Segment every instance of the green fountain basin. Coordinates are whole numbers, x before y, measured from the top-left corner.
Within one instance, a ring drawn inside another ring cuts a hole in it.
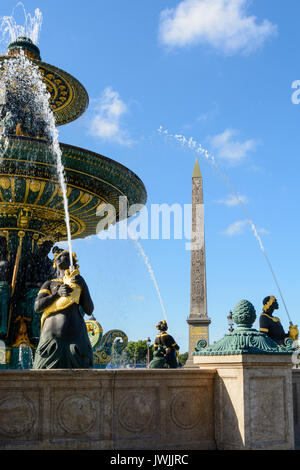
[[[35,239],[51,236],[57,241],[66,240],[65,216],[62,197],[56,171],[56,163],[47,142],[40,139],[11,136],[0,165],[0,231],[24,231],[30,239],[35,234]],[[62,161],[65,168],[65,173],[72,238],[82,238],[96,234],[99,221],[107,216],[107,226],[111,224],[110,214],[106,211],[100,211],[108,204],[115,208],[117,222],[121,217],[119,203],[119,197],[126,198],[128,206],[135,204],[145,204],[147,197],[144,185],[135,173],[119,163],[99,154],[80,148],[65,144],[59,144],[62,151]]]

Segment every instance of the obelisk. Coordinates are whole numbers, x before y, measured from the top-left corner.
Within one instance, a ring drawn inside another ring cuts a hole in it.
[[[205,249],[204,220],[203,187],[203,181],[199,166],[198,159],[196,159],[192,177],[192,232],[190,248],[191,248],[191,274],[190,297],[190,314],[187,320],[189,327],[189,356],[186,364],[187,368],[193,366],[193,359],[192,355],[199,340],[205,340],[209,345],[209,325],[211,321],[207,314],[206,270]]]

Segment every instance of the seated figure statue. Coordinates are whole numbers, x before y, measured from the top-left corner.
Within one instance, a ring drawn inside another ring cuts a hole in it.
[[[6,337],[7,331],[9,308],[11,292],[11,287],[10,283],[11,279],[11,268],[9,260],[8,262],[7,242],[5,237],[0,234],[0,338],[4,339]]]
[[[278,317],[273,316],[273,312],[279,308],[277,300],[274,296],[266,296],[263,301],[263,312],[260,316],[259,323],[260,329],[259,331],[266,333],[271,339],[280,345],[285,346],[285,338],[292,338],[295,342],[298,338],[298,330],[297,325],[290,325],[289,329],[289,333],[285,333],[284,329]]]
[[[172,336],[166,332],[168,328],[167,322],[164,320],[159,322],[156,327],[159,331],[155,339],[154,348],[154,359],[149,363],[149,368],[178,368],[177,355],[179,347]]]
[[[46,369],[85,368],[93,368],[93,353],[83,316],[81,311],[91,316],[94,308],[88,288],[83,278],[79,273],[76,256],[73,252],[73,262],[75,270],[70,272],[70,260],[68,251],[56,252],[54,263],[57,273],[57,278],[48,280],[42,285],[35,302],[35,310],[42,313],[41,322],[41,335],[34,359],[33,369]]]

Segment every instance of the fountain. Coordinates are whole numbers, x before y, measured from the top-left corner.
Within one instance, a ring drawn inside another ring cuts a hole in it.
[[[85,237],[95,234],[99,221],[107,220],[106,228],[112,222],[107,212],[98,210],[107,204],[115,206],[117,222],[124,217],[119,205],[119,197],[126,197],[128,206],[145,203],[147,197],[145,187],[137,175],[119,163],[99,154],[80,148],[58,142],[58,133],[56,127],[70,122],[81,116],[88,106],[88,94],[79,81],[66,72],[41,60],[40,50],[28,37],[20,36],[8,45],[6,56],[0,56],[0,84],[1,92],[0,115],[1,140],[0,163],[0,262],[1,318],[0,339],[5,342],[6,364],[0,364],[1,368],[20,368],[20,359],[27,344],[33,351],[39,340],[39,318],[32,307],[41,284],[52,274],[52,268],[48,255],[55,242],[68,241],[69,254],[72,250],[71,240]]]
[[[121,330],[109,330],[103,336],[103,329],[100,323],[94,319],[86,321],[87,330],[90,341],[93,351],[94,364],[94,368],[101,369],[105,369],[107,365],[110,361],[113,355],[120,357],[125,351],[125,349],[128,343],[128,338],[126,334]]]
[[[122,331],[110,331],[104,335],[101,325],[93,319],[86,323],[98,367],[92,369],[28,370],[38,354],[32,354],[39,341],[40,318],[33,309],[37,293],[46,280],[53,278],[53,267],[48,255],[55,242],[68,241],[68,251],[64,251],[64,266],[77,267],[76,259],[68,261],[73,239],[95,234],[100,221],[105,219],[107,227],[111,222],[109,214],[100,209],[107,204],[115,207],[118,221],[123,217],[119,205],[119,196],[126,196],[128,205],[146,203],[146,191],[140,179],[128,169],[104,156],[58,142],[57,126],[70,122],[80,116],[88,106],[88,96],[82,85],[67,73],[41,61],[39,48],[24,33],[9,44],[6,56],[0,56],[0,362],[0,368],[21,370],[0,370],[0,448],[7,450],[112,450],[114,454],[110,463],[118,463],[115,451],[152,449],[166,452],[169,467],[175,463],[169,450],[184,451],[181,462],[188,457],[187,450],[242,449],[265,449],[280,450],[293,448],[293,429],[291,347],[283,348],[252,328],[256,309],[246,300],[239,302],[233,312],[236,330],[208,348],[205,342],[199,340],[194,358],[195,369],[159,370],[101,370],[113,348],[118,356],[128,339]],[[153,271],[141,246],[136,242],[156,288],[164,314],[164,308]],[[171,347],[177,349],[172,339]]]

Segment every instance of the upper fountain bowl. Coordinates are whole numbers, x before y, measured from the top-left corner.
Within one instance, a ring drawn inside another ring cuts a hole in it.
[[[9,44],[7,50],[7,55],[10,56],[14,56],[20,53],[21,49],[24,53],[28,58],[41,61],[40,51],[38,47],[33,43],[31,39],[23,36],[20,36],[14,41]]]
[[[0,56],[0,75],[6,60],[12,60],[23,51],[24,55],[34,63],[39,69],[40,73],[50,95],[50,105],[55,117],[56,127],[70,122],[81,116],[87,108],[89,101],[88,95],[82,84],[72,76],[66,72],[54,66],[41,61],[40,50],[29,38],[21,36],[8,45],[7,54],[4,56]]]

